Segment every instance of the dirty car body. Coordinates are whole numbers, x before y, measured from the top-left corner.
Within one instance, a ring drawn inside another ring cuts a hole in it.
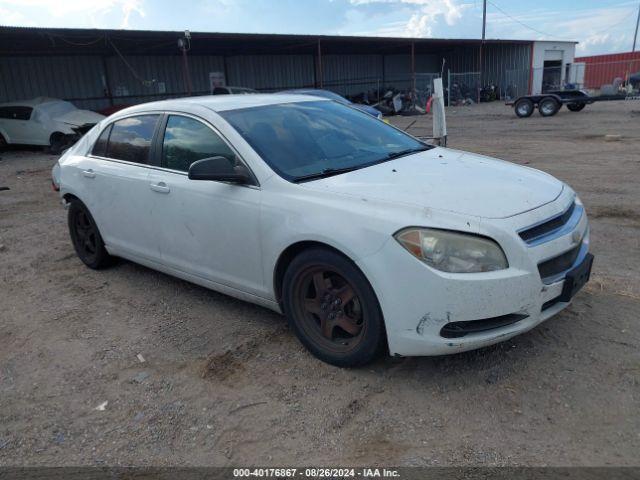
[[[282,312],[286,274],[279,274],[307,249],[325,249],[342,258],[368,281],[384,321],[385,341],[391,355],[430,355],[451,354],[493,344],[527,331],[565,308],[589,276],[592,258],[589,252],[589,226],[582,202],[568,185],[541,171],[462,151],[428,146],[379,120],[335,102],[301,95],[249,95],[192,98],[151,103],[126,109],[101,122],[61,158],[52,175],[65,203],[80,199],[92,213],[108,253],[123,257],[221,292]],[[163,164],[168,136],[178,134],[171,124],[186,118],[214,131],[247,173],[243,185],[230,181],[197,181],[192,166]],[[134,123],[143,116],[154,116],[147,164],[109,158],[99,140],[114,125]],[[297,134],[308,110],[312,124],[324,129],[324,118],[346,118],[342,132],[323,130],[321,134]],[[362,132],[368,132],[370,145],[362,143]],[[316,154],[318,165],[305,162]],[[318,168],[332,157],[330,168]],[[395,139],[378,143],[378,137]],[[358,150],[342,147],[357,144]]]
[[[105,117],[92,111],[78,109],[71,103],[61,100],[43,97],[38,97],[33,99],[0,104],[0,133],[7,144],[18,144],[42,146],[52,146],[72,143],[89,130]]]

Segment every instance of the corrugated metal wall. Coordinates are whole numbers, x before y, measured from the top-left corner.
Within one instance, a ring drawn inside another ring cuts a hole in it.
[[[247,87],[262,90],[279,90],[297,87],[314,85],[314,60],[312,55],[245,55],[227,57],[227,76],[229,85]]]
[[[590,56],[575,58],[575,62],[585,63],[584,74],[584,88],[595,89],[600,89],[603,85],[612,84],[617,77],[627,81],[630,75],[640,72],[640,51],[615,54]]]
[[[104,96],[104,87],[102,75],[103,69],[100,57],[90,56],[25,56],[23,57],[0,57],[0,101],[7,101],[44,96],[59,98],[98,98]],[[82,105],[85,108],[100,108],[107,105],[106,101],[90,101]]]
[[[110,103],[105,94],[107,83],[115,104],[127,104],[185,95],[182,58],[178,55],[162,56],[112,56],[104,59],[98,56],[0,57],[0,102],[42,96],[72,99],[78,107],[95,109],[104,108]],[[209,72],[225,72],[228,85],[244,86],[266,91],[314,86],[318,62],[314,55],[249,55],[224,57],[191,55],[188,59],[194,93],[207,93],[209,89]],[[376,90],[378,86],[405,89],[411,86],[411,57],[409,52],[399,55],[366,54],[358,55],[323,55],[322,61],[324,87],[345,95]],[[530,61],[530,44],[514,44],[510,45],[487,45],[484,49],[484,66],[483,83],[507,84],[513,79],[506,72],[528,72]],[[478,72],[478,47],[456,47],[438,54],[416,55],[415,68],[417,73],[435,73],[440,71],[442,59],[446,59],[445,72]],[[528,75],[523,74],[515,81],[528,82]]]
[[[479,76],[480,65],[479,46],[465,47],[457,47],[443,55],[446,61],[445,70],[462,75],[457,75],[457,78],[461,78],[468,83],[478,83],[482,86],[494,83],[502,92],[511,87],[522,93],[527,91],[530,73],[531,53],[531,44],[495,45],[490,44],[484,46],[483,51],[482,80]],[[469,88],[475,88],[479,85],[468,85]]]

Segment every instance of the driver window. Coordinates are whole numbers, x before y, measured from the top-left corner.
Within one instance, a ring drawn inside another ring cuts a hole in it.
[[[219,135],[210,128],[201,122],[191,118],[177,115],[170,115],[168,119],[163,142],[161,167],[187,172],[192,163],[198,160],[218,156],[222,156],[235,163],[235,154]]]

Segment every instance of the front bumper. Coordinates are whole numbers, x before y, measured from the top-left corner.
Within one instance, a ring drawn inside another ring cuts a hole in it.
[[[511,234],[510,247],[505,249],[511,266],[501,271],[467,274],[453,274],[435,271],[411,255],[392,238],[376,254],[360,259],[358,264],[370,280],[379,300],[385,320],[390,354],[406,356],[450,354],[474,349],[494,344],[529,330],[567,307],[569,303],[567,296],[563,295],[564,275],[546,283],[540,277],[537,264],[576,246],[574,231],[567,232],[545,243],[528,246],[516,235],[517,227],[528,218],[519,218],[496,222],[496,229]],[[482,331],[471,331],[458,339],[444,333],[442,328],[455,322],[469,322],[497,318],[497,327]],[[586,214],[574,228],[580,233],[581,242],[580,255],[576,258],[572,268],[586,260],[589,246],[589,233]],[[505,241],[494,236],[504,248]],[[546,214],[537,211],[535,215]]]

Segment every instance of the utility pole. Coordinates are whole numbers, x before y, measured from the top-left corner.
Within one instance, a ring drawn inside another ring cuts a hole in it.
[[[638,13],[635,30],[634,37],[632,52],[635,52],[636,48],[636,44],[638,32],[638,28],[640,23],[640,3],[638,9]]]
[[[190,50],[191,44],[191,37],[190,33],[187,29],[183,38],[178,38],[178,48],[182,51],[183,65],[183,71],[185,86],[190,97],[192,94],[192,86],[188,63],[187,56],[187,51]]]
[[[482,33],[482,37],[479,50],[479,81],[477,93],[477,102],[480,103],[480,95],[482,87],[483,60],[482,56],[483,54],[483,46],[485,41],[486,25],[486,16],[487,0],[483,0],[483,10]]]

